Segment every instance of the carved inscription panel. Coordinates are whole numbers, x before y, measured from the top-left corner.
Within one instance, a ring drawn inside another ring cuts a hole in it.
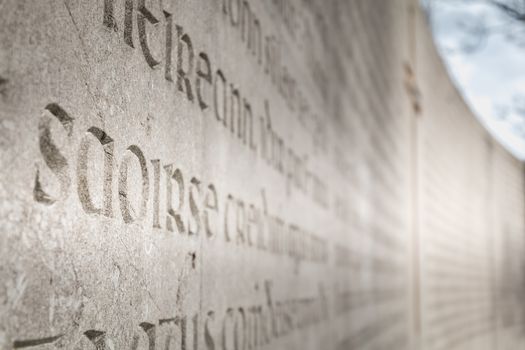
[[[421,326],[434,324],[427,319],[419,320],[419,276],[414,264],[415,183],[411,104],[402,86],[409,47],[406,31],[407,1],[215,0],[124,0],[58,1],[0,0],[0,304],[0,349],[146,349],[241,350],[264,349],[417,349]],[[430,214],[444,207],[422,201]],[[438,242],[423,235],[424,242],[439,251]],[[502,246],[521,241],[511,237],[497,242]],[[484,204],[479,196],[473,208],[481,210]],[[500,322],[512,322],[509,309]],[[519,231],[519,220],[513,220],[512,232]],[[519,263],[507,261],[518,273]],[[485,268],[487,257],[475,267]],[[435,182],[429,177],[422,187]],[[517,175],[514,187],[522,186]],[[487,241],[479,246],[488,251]]]
[[[365,34],[378,6],[299,1],[206,0],[190,1],[172,0],[18,1],[1,1],[1,149],[0,322],[0,349],[75,349],[317,349],[321,347],[342,349],[389,345],[393,349],[405,349],[409,340],[407,241],[403,234],[407,227],[406,140],[403,136],[404,125],[402,100],[384,100],[399,80],[393,68],[400,65],[400,51],[388,57],[381,33]],[[381,15],[394,33],[401,25],[400,6],[392,2]],[[364,31],[350,42],[344,38],[353,25]],[[359,56],[348,60],[354,50]],[[378,66],[375,74],[368,65]]]

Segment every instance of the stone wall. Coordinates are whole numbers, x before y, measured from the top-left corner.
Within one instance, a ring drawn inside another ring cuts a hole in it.
[[[141,0],[43,1],[3,0],[0,4],[0,303],[0,348],[71,349],[400,349],[516,349],[524,343],[525,193],[524,167],[492,140],[471,114],[452,85],[436,53],[422,16],[407,0],[314,1],[310,0]]]
[[[517,349],[525,345],[525,306],[522,296],[525,292],[525,169],[524,164],[515,159],[494,140],[475,118],[451,83],[432,43],[425,18],[420,14],[417,24],[416,73],[421,90],[422,110],[417,119],[418,144],[417,169],[420,181],[417,189],[421,216],[417,222],[420,240],[421,278],[421,299],[422,349]]]

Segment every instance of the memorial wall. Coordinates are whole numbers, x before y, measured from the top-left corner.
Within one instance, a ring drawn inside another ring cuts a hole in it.
[[[418,143],[417,159],[419,215],[418,219],[420,270],[422,349],[522,349],[525,345],[525,165],[514,158],[495,141],[472,114],[459,93],[452,85],[433,45],[425,19],[421,14],[415,27],[417,76],[421,96],[421,111],[417,120]]]
[[[525,166],[496,143],[472,115],[453,86],[434,47],[424,17],[413,0],[124,0],[58,1],[0,0],[0,349],[187,350],[321,349],[444,349],[521,349],[525,344]]]

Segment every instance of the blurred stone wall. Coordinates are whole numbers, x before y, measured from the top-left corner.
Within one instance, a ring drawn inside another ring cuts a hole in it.
[[[422,110],[417,119],[418,146],[417,159],[419,214],[418,227],[420,246],[422,349],[517,349],[525,346],[525,305],[522,297],[525,293],[525,166],[506,151],[493,139],[472,114],[459,93],[453,86],[435,49],[424,17],[420,13],[416,25],[416,73],[422,98]]]

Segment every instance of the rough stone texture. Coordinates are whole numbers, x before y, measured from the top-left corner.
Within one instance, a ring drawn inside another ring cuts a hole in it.
[[[0,10],[0,349],[263,349],[518,349],[524,346],[525,242],[524,166],[498,146],[474,119],[452,86],[435,51],[422,16],[405,0],[371,1],[139,0],[45,1],[2,0]]]

